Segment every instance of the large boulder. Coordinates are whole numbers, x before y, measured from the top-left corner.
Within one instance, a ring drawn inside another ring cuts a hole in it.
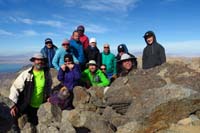
[[[111,124],[107,121],[103,119],[102,118],[102,117],[94,112],[88,111],[81,111],[74,109],[76,110],[73,110],[69,112],[68,111],[67,117],[68,121],[75,127],[78,129],[79,128],[87,128],[88,130],[88,131],[96,133],[103,133],[101,132],[108,133],[114,133],[114,128],[112,124]]]

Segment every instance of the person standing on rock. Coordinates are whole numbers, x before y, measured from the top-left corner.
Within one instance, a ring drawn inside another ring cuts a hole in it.
[[[59,71],[60,67],[64,64],[64,56],[67,54],[72,54],[74,62],[77,63],[78,63],[78,61],[76,57],[75,58],[73,50],[74,49],[70,48],[70,44],[68,40],[66,39],[64,39],[62,43],[62,47],[57,50],[52,62],[53,62],[53,64],[56,70]]]
[[[101,55],[99,50],[97,46],[97,42],[95,38],[91,38],[90,40],[90,44],[89,45],[85,50],[85,56],[86,62],[89,62],[91,60],[95,60],[99,68],[101,64]]]
[[[144,49],[143,51],[142,62],[142,68],[145,69],[153,68],[154,67],[162,64],[166,62],[166,58],[165,51],[164,47],[157,42],[156,37],[153,31],[150,31],[146,32],[144,36],[143,36],[147,45]]]
[[[105,64],[107,66],[107,70],[106,70],[108,78],[111,79],[111,78],[115,78],[117,73],[116,63],[116,59],[114,54],[110,52],[110,48],[109,44],[104,44],[104,49],[102,53],[101,52],[102,64]]]
[[[88,68],[82,72],[82,75],[81,80],[85,83],[87,88],[92,87],[90,86],[94,86],[105,87],[109,85],[109,83],[110,83],[108,78],[106,78],[105,74],[99,69],[98,68],[98,67],[95,61],[94,60],[90,60],[87,64]]]
[[[80,40],[83,46],[84,51],[89,45],[89,41],[88,37],[84,34],[85,30],[85,27],[83,25],[79,25],[77,28],[77,30],[79,34]]]
[[[48,67],[50,68],[54,68],[53,64],[52,63],[53,58],[56,52],[57,48],[53,43],[52,39],[50,38],[46,38],[45,41],[45,46],[41,49],[40,53],[41,52],[46,59],[47,57],[48,63]]]
[[[22,72],[17,78],[12,85],[10,89],[10,92],[9,99],[11,99],[13,103],[13,105],[11,105],[10,112],[14,119],[13,131],[14,130],[18,132],[19,132],[19,129],[17,120],[21,114],[27,114],[28,120],[34,127],[38,124],[37,111],[41,104],[47,101],[47,99],[49,96],[51,88],[52,83],[52,79],[49,70],[49,68],[45,67],[45,59],[41,53],[37,53],[33,55],[33,57],[29,61],[33,62],[33,66],[30,68]]]
[[[119,66],[121,70],[118,74],[118,76],[124,76],[128,75],[128,73],[132,70],[137,68],[134,63],[135,57],[132,57],[128,54],[124,53],[121,57],[121,58],[118,62]]]

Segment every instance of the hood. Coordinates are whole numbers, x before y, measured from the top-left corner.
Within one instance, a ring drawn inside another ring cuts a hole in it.
[[[118,45],[118,54],[120,50],[122,50],[126,53],[128,53],[128,49],[126,45],[125,44],[122,44]]]
[[[143,35],[145,36],[143,36],[146,43],[148,45],[146,38],[149,36],[153,36],[154,40],[153,39],[153,44],[156,43],[157,43],[156,37],[154,32],[152,31],[148,31]]]

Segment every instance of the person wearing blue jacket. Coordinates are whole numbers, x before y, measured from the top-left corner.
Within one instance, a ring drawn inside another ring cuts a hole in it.
[[[62,44],[62,47],[57,50],[52,62],[52,63],[56,70],[59,70],[60,66],[62,66],[64,63],[64,56],[69,53],[70,54],[72,54],[74,62],[77,63],[78,63],[78,61],[76,57],[74,55],[73,51],[70,47],[70,44],[68,40],[66,39],[65,39]]]
[[[68,102],[64,104],[67,106],[63,108],[66,109],[72,109],[74,108],[72,103],[73,101],[73,88],[78,85],[79,81],[81,78],[81,71],[79,65],[74,63],[73,58],[71,54],[67,54],[64,56],[64,60],[65,64],[62,65],[59,70],[58,75],[57,77],[60,82],[68,89],[69,93],[69,95],[65,101]]]
[[[72,37],[72,39],[70,41],[70,45],[73,50],[75,56],[78,60],[81,67],[81,69],[82,71],[85,66],[85,59],[83,46],[79,39],[79,35],[78,31],[74,31]]]
[[[50,68],[54,68],[53,64],[52,63],[53,58],[55,55],[57,48],[53,43],[52,39],[50,38],[46,38],[45,41],[45,46],[41,49],[40,53],[47,59],[48,63],[48,67]]]

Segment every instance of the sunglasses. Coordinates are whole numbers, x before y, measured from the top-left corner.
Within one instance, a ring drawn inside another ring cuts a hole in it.
[[[68,43],[63,43],[62,46],[66,46],[70,44]]]
[[[102,70],[106,70],[106,68],[99,68]]]
[[[108,48],[109,50],[109,47],[105,47],[103,48]]]

